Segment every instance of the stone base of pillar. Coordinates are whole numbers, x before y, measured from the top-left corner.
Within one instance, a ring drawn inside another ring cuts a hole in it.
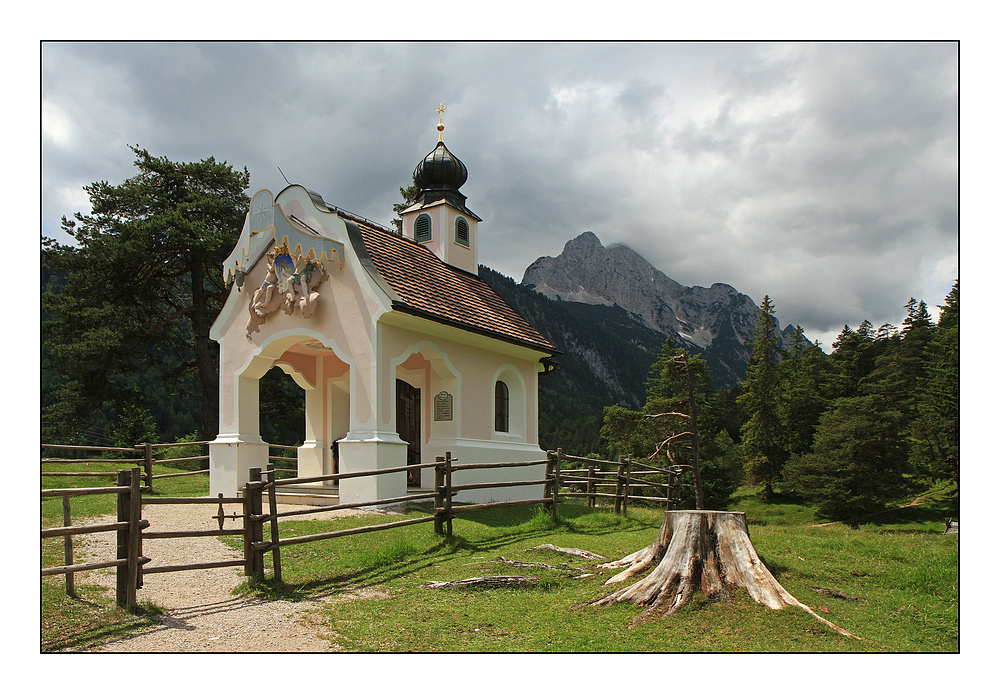
[[[235,434],[221,434],[209,444],[210,465],[210,496],[217,496],[220,492],[226,497],[235,497],[238,490],[242,489],[249,479],[249,470],[255,466],[266,470],[269,450],[268,444],[258,437],[248,437]]]
[[[326,451],[321,443],[314,441],[307,441],[297,448],[297,472],[296,476],[301,478],[322,476],[331,473],[325,466],[325,457]],[[328,486],[334,483],[317,482],[312,484],[319,486]],[[286,465],[277,467],[288,467]]]
[[[346,473],[402,467],[406,465],[407,444],[394,432],[351,432],[339,442],[340,473]],[[344,479],[339,481],[340,503],[353,503],[400,497],[406,495],[406,472],[399,472],[365,477]]]

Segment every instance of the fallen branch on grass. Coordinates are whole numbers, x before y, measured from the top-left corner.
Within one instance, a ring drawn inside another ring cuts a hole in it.
[[[526,562],[507,559],[501,556],[496,559],[496,562],[511,566],[522,568],[539,568],[552,571],[565,571],[578,572],[583,570],[568,565],[564,563],[559,566],[538,562]]]
[[[850,600],[854,601],[861,600],[861,597],[855,596],[838,591],[826,588],[813,588],[814,591],[821,594],[845,600]]]
[[[543,544],[529,549],[528,551],[537,550],[547,550],[566,554],[580,558],[595,561],[602,561],[607,558],[585,550],[574,548],[564,548],[555,546],[551,544]]]
[[[536,583],[538,578],[530,576],[491,576],[487,577],[477,577],[453,581],[433,581],[422,586],[431,589],[457,588],[461,589],[476,588],[501,588],[522,586]]]

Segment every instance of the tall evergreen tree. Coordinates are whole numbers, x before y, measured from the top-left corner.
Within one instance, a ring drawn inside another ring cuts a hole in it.
[[[908,315],[904,322],[903,333],[876,342],[873,351],[877,355],[871,372],[860,381],[858,390],[863,394],[878,394],[886,398],[889,407],[899,411],[901,415],[900,426],[907,430],[912,426],[917,416],[917,399],[926,382],[928,353],[935,330],[924,302],[911,299],[906,305]]]
[[[420,192],[420,188],[415,183],[405,187],[400,187],[399,192],[404,201],[393,204],[393,211],[398,215],[414,204]],[[402,220],[398,217],[393,219],[391,223],[396,230],[397,234],[402,235]]]
[[[129,376],[168,351],[182,360],[182,371],[168,376],[172,378],[194,377],[199,395],[201,437],[214,438],[218,425],[218,350],[208,332],[227,295],[220,267],[238,239],[249,200],[244,192],[250,176],[212,158],[193,163],[177,163],[132,146],[138,174],[116,186],[102,180],[85,187],[93,210],[90,214],[77,213],[72,221],[63,216],[62,230],[74,240],[64,245],[51,238],[43,238],[42,266],[61,271],[66,283],[55,291],[43,292],[42,307],[47,316],[42,333],[52,364],[62,377],[61,388],[47,414],[70,429],[87,420],[90,411],[110,402],[121,413],[127,404],[142,404],[142,385],[130,382]]]
[[[774,308],[769,296],[765,296],[759,308],[753,348],[743,391],[738,400],[745,416],[741,437],[747,470],[754,480],[764,484],[764,496],[769,499],[774,493],[773,485],[779,478],[786,456],[782,443],[781,421],[778,402],[778,367],[780,355],[775,327]]]
[[[874,369],[877,353],[874,336],[870,330],[865,330],[865,324],[871,325],[866,319],[856,332],[846,325],[832,346],[834,351],[831,355],[832,362],[835,366],[833,388],[836,397],[853,397],[860,394],[859,383]]]
[[[954,482],[953,511],[957,513],[959,462],[959,289],[957,279],[941,310],[937,326],[927,350],[926,374],[919,387],[916,405],[918,414],[911,428],[912,445],[910,459],[915,469],[932,480],[945,480]]]
[[[898,411],[888,407],[884,398],[876,395],[838,399],[822,416],[816,432],[814,452],[790,461],[785,479],[800,494],[817,505],[821,514],[833,519],[848,521],[854,526],[865,517],[885,508],[888,503],[902,498],[909,489],[906,474],[908,469],[905,441]]]
[[[778,400],[778,407],[782,430],[785,453],[789,456],[807,453],[812,449],[814,433],[820,417],[828,405],[831,376],[831,362],[819,346],[808,342],[801,327],[797,325],[789,348],[779,365],[780,382]]]

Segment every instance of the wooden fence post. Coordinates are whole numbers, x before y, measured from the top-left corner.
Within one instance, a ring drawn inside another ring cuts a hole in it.
[[[129,519],[130,526],[129,531],[129,576],[132,604],[133,608],[137,603],[136,590],[142,587],[143,583],[141,558],[142,552],[141,517],[142,510],[141,497],[143,490],[141,484],[140,470],[137,466],[131,470],[130,514]]]
[[[557,455],[555,451],[547,451],[546,464],[544,479],[545,479],[542,498],[546,501],[543,502],[543,511],[547,513],[551,514],[552,510],[552,504],[551,500],[552,494],[552,487],[556,458]]]
[[[250,510],[251,514],[251,551],[252,577],[261,581],[264,577],[263,557],[264,552],[253,546],[263,541],[263,523],[260,517],[262,513],[262,474],[260,468],[250,468],[247,488],[251,498]]]
[[[625,457],[625,468],[624,491],[622,503],[622,514],[627,515],[628,502],[630,491],[631,458],[631,456]]]
[[[144,463],[143,463],[146,480],[147,493],[152,493],[152,481],[153,477],[152,466],[153,455],[152,450],[152,445],[149,443],[140,444],[143,449],[144,457]]]
[[[272,553],[273,577],[275,582],[279,583],[282,581],[281,572],[281,566],[279,542],[280,538],[278,525],[275,481],[276,481],[276,471],[273,463],[267,464],[268,482],[268,494],[269,506]]]
[[[451,452],[445,452],[444,478],[445,496],[444,502],[445,506],[446,534],[447,537],[452,537],[453,532],[452,523],[453,516],[452,511],[452,462]]]
[[[73,564],[73,546],[72,535],[66,535],[64,538],[64,563],[67,567]],[[63,495],[62,499],[63,517],[63,525],[67,527],[71,525],[70,495]],[[75,597],[74,572],[67,572],[65,575],[65,584],[66,596]]]
[[[249,481],[243,488],[243,524],[244,556],[244,576],[253,576],[252,525],[252,486]],[[220,503],[220,516],[223,515],[221,501]]]
[[[588,465],[587,480],[586,491],[587,495],[586,500],[587,498],[586,504],[588,508],[594,508],[595,504],[595,497],[593,496],[595,489],[595,465]]]
[[[136,607],[136,591],[138,576],[138,557],[136,551],[138,540],[138,518],[133,518],[134,507],[139,504],[139,467],[128,470],[118,470],[117,475],[116,486],[129,488],[129,492],[117,492],[117,520],[128,524],[126,528],[117,531],[117,559],[126,561],[116,568],[116,604],[129,611]]]
[[[616,479],[615,499],[614,512],[617,516],[621,513],[622,503],[622,495],[624,479],[624,456],[619,456],[618,465],[618,469]]]
[[[667,505],[667,510],[675,509],[677,504],[675,493],[678,482],[678,474],[672,467],[668,469],[668,489],[667,496],[668,500]]]
[[[440,463],[434,467],[435,478],[434,485],[435,490],[434,513],[435,517],[434,526],[435,533],[440,535],[444,533],[445,496],[445,467],[443,463],[445,459],[443,456],[437,456],[434,462]]]
[[[555,521],[557,517],[558,494],[560,483],[560,469],[563,457],[563,450],[560,448],[557,450],[553,468],[551,492],[551,518]]]

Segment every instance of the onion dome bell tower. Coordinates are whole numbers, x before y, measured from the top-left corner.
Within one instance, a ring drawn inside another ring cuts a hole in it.
[[[439,117],[437,146],[416,165],[413,174],[413,182],[419,190],[415,203],[400,214],[404,236],[425,246],[446,263],[473,274],[478,274],[478,222],[482,220],[465,206],[466,198],[459,190],[469,177],[467,167],[446,146],[443,140],[443,122]],[[446,108],[442,104],[437,111],[440,116]]]

